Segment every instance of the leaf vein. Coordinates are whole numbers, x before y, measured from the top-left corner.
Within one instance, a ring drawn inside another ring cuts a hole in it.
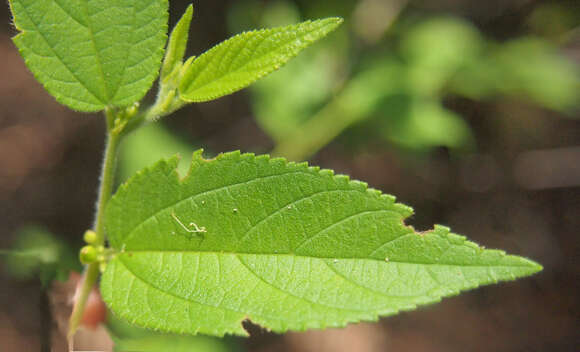
[[[372,289],[359,283],[358,283],[351,278],[347,277],[347,276],[340,272],[325,260],[321,261],[332,271],[337,275],[345,280],[350,283],[361,288],[388,298],[396,297],[397,296],[387,295],[386,293]]]
[[[341,189],[336,189],[334,190],[324,190],[318,191],[308,195],[304,196],[289,203],[285,204],[281,207],[260,220],[246,231],[240,239],[239,241],[242,242],[249,236],[251,232],[257,228],[260,225],[266,221],[280,213],[289,206],[295,205],[300,202],[310,199],[315,196],[325,193],[340,192],[358,192],[357,190]]]
[[[61,3],[59,2],[62,0],[53,0],[56,5],[69,17],[77,23],[82,26],[86,28],[88,28],[87,24],[82,22],[75,16],[63,7]]]
[[[301,242],[294,248],[294,252],[298,252],[301,248],[319,236],[325,233],[335,227],[340,225],[345,222],[361,216],[381,212],[394,212],[393,210],[381,209],[377,209],[375,210],[371,210],[359,212],[355,214],[350,215],[344,218],[325,227]]]
[[[380,245],[370,253],[368,255],[369,257],[373,257],[376,253],[384,247],[396,241],[400,240],[409,236],[416,235],[414,232],[410,232],[405,234],[399,235],[400,236],[388,240]]]
[[[88,6],[88,1],[90,0],[86,0],[82,3],[84,3],[84,7],[87,18],[87,21],[89,21],[87,28],[93,49],[95,53],[95,59],[97,63],[97,67],[100,73],[101,77],[101,82],[104,88],[105,102],[101,101],[104,104],[108,104],[110,100],[108,89],[106,82],[106,77],[103,69],[102,62],[96,43],[95,35],[93,32],[92,26],[90,24],[91,19],[89,15]]]
[[[284,290],[277,286],[266,280],[260,275],[259,275],[236,254],[234,254],[234,257],[253,275],[259,280],[267,285],[284,294],[305,302],[315,306],[320,306],[326,308],[334,309],[338,310],[354,312],[366,312],[363,310],[358,310],[350,308],[338,307],[324,304],[310,300],[304,297],[299,296]]]

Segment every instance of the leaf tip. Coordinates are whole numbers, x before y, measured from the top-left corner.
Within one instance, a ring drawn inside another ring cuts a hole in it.
[[[186,10],[185,14],[186,18],[190,18],[190,20],[193,16],[194,7],[193,9],[193,3],[192,3],[190,4],[189,4]]]
[[[529,268],[530,270],[529,275],[532,275],[539,272],[543,271],[544,268],[543,267],[541,264],[530,259],[521,257],[522,261],[524,261]]]
[[[329,22],[333,23],[336,27],[337,26],[341,25],[344,21],[345,20],[341,17],[337,17],[332,17],[328,18]]]

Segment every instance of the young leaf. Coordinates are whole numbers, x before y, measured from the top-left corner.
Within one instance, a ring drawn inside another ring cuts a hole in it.
[[[161,62],[166,36],[168,13],[168,0],[66,0],[10,0],[15,26],[22,32],[13,38],[29,68],[35,76],[57,100],[73,109],[81,111],[99,111],[108,106],[127,106],[143,97],[157,75]]]
[[[162,66],[160,75],[160,79],[163,81],[170,76],[173,71],[180,67],[186,50],[190,26],[193,14],[193,6],[189,5],[186,11],[173,30],[170,36]]]
[[[413,212],[410,208],[395,202],[393,197],[368,188],[364,183],[333,175],[331,171],[250,154],[228,153],[206,161],[198,151],[194,156],[189,175],[181,181],[175,171],[176,159],[161,162],[139,173],[120,189],[108,205],[106,220],[110,243],[119,252],[108,264],[101,283],[103,298],[114,313],[141,326],[178,333],[245,334],[241,322],[248,319],[276,332],[343,326],[347,323],[368,320],[414,308],[477,286],[529,275],[542,269],[532,261],[495,250],[485,250],[440,226],[429,232],[417,233],[402,221]]]
[[[339,18],[329,18],[320,20],[303,22],[295,25],[246,32],[235,36],[219,44],[195,59],[183,76],[180,85],[180,95],[183,100],[191,102],[202,102],[212,100],[227,95],[244,88],[260,78],[278,69],[301,51],[336,28],[343,20]]]

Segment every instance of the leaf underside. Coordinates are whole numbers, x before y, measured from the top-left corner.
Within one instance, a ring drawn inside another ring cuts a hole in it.
[[[276,332],[343,326],[349,322],[370,321],[440,299],[477,286],[529,275],[542,269],[539,265],[529,260],[496,250],[485,250],[440,226],[429,232],[417,233],[402,222],[413,212],[410,208],[395,202],[394,197],[367,188],[365,184],[318,168],[250,154],[228,153],[211,160],[202,159],[200,151],[195,153],[189,175],[180,180],[176,171],[177,158],[163,161],[139,173],[120,189],[109,204],[105,217],[111,246],[119,252],[108,264],[101,282],[102,297],[114,313],[140,326],[178,333],[230,334],[245,335],[241,322],[248,319]],[[193,233],[194,226],[205,228],[207,232]]]
[[[180,96],[183,100],[191,102],[202,102],[216,99],[242,89],[264,76],[278,69],[301,51],[336,28],[343,20],[339,18],[327,18],[319,20],[303,22],[295,25],[246,32],[235,36],[217,45],[194,60],[181,79],[180,88]]]
[[[28,66],[36,77],[57,100],[73,109],[81,111],[99,111],[108,106],[126,106],[141,99],[150,87],[158,72],[166,39],[168,12],[168,0],[10,0],[15,27],[22,32],[13,38]]]

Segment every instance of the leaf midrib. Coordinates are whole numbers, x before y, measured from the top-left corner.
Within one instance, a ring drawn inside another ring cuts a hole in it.
[[[244,311],[238,310],[218,304],[214,305],[194,299],[183,297],[173,292],[158,286],[138,274],[133,270],[119,257],[118,261],[133,277],[141,281],[148,287],[164,293],[182,301],[189,303],[193,303],[201,305],[242,314],[248,314],[247,310]],[[260,275],[254,272],[235,252],[231,255],[252,275],[260,281],[277,291],[283,294],[294,298],[306,303],[328,309],[361,313],[366,313],[368,310],[360,310],[349,308],[331,306],[310,300],[304,297],[298,296],[279,287],[267,281]],[[411,299],[425,297],[435,300],[436,298],[427,293],[415,295],[390,295],[370,288],[360,284],[345,276],[339,273],[327,262],[323,261],[326,266],[346,281],[364,290],[383,297],[387,299]],[[265,315],[261,313],[250,312],[250,318],[258,318],[260,317],[282,321],[277,317]],[[389,307],[389,303],[377,309],[379,311],[386,309],[392,309],[396,314],[400,309]],[[439,286],[442,286],[437,279],[433,278],[434,282]],[[491,266],[480,266],[490,270]],[[411,306],[416,307],[415,303],[409,302]],[[457,292],[462,291],[469,288],[457,290]]]
[[[102,66],[102,62],[101,58],[97,49],[96,42],[91,24],[91,17],[89,16],[88,5],[88,0],[84,0],[84,8],[87,19],[87,25],[86,27],[88,31],[91,41],[92,46],[94,51],[98,69],[101,77],[100,78],[102,85],[103,83],[105,98],[106,102],[100,101],[105,105],[109,103],[110,99],[108,90],[108,86],[106,83],[106,77]]]
[[[117,85],[111,95],[110,99],[115,98],[121,87],[127,71],[127,63],[132,52],[135,46],[134,39],[136,31],[132,31],[130,37],[129,41],[130,45],[129,49],[126,50],[126,54],[123,63],[123,68],[122,73]],[[132,28],[135,28],[135,24],[137,15],[134,5],[131,5],[132,13]],[[153,2],[150,2],[146,8],[150,7]]]
[[[218,251],[212,250],[179,250],[147,249],[138,249],[134,250],[127,250],[117,253],[117,257],[121,255],[130,257],[130,254],[205,254],[226,255],[230,255],[234,256],[241,255],[272,256],[283,256],[309,259],[332,260],[364,260],[381,262],[386,265],[391,264],[401,264],[414,265],[431,266],[454,267],[497,268],[506,267],[510,268],[519,267],[533,269],[533,266],[524,264],[492,264],[488,265],[482,264],[464,264],[442,263],[411,261],[403,261],[391,260],[385,261],[384,259],[363,257],[326,257],[311,255],[303,255],[292,253],[271,253],[249,252]],[[394,240],[409,235],[415,235],[412,233],[407,233],[392,240]],[[510,257],[508,255],[501,258]]]

